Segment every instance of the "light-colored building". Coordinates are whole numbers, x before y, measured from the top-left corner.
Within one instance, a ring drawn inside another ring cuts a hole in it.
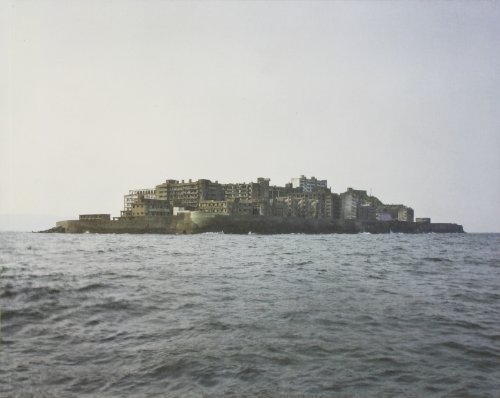
[[[289,193],[287,197],[295,201],[296,205],[294,205],[296,210],[294,215],[299,217],[318,218],[324,218],[333,219],[333,197],[331,193],[325,189],[320,191],[319,189],[313,192],[296,191]]]
[[[358,209],[359,205],[363,204],[368,193],[364,190],[356,190],[352,188],[348,188],[346,192],[340,194],[341,204],[341,218],[347,220],[354,220],[358,219]]]
[[[386,209],[385,210],[383,203],[377,198],[367,194],[367,190],[356,190],[352,188],[348,188],[346,192],[340,194],[340,200],[341,204],[340,213],[340,218],[346,220],[376,221],[381,213],[391,213]],[[383,216],[387,218],[387,214]]]
[[[132,208],[129,214],[133,217],[150,216],[166,216],[171,214],[171,208],[167,201],[163,200],[146,198],[140,195],[138,199],[132,204]]]
[[[146,199],[155,199],[156,197],[155,189],[135,189],[133,190],[129,190],[128,194],[124,196],[124,209],[122,213],[122,214],[126,214],[132,210],[132,205],[139,197],[139,195],[141,195]]]
[[[275,215],[285,217],[317,218],[321,218],[321,205],[319,200],[312,197],[301,196],[291,196],[281,197],[273,199],[273,203],[272,210]]]
[[[413,209],[409,207],[403,206],[398,212],[398,220],[400,221],[413,222],[414,220],[414,211]]]
[[[314,176],[309,179],[302,175],[300,177],[291,179],[291,183],[293,188],[301,188],[305,192],[313,192],[320,188],[327,188],[327,180],[317,180]]]

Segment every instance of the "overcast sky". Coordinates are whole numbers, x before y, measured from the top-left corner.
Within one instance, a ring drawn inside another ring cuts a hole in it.
[[[302,174],[328,180],[333,192],[343,192],[348,187],[370,190],[385,203],[402,203],[414,207],[416,217],[431,217],[436,222],[458,222],[468,231],[500,231],[500,2],[349,1],[199,2],[141,1],[0,1],[0,215],[0,229],[35,228],[48,219],[75,218],[81,213],[110,213],[118,216],[128,189],[153,187],[167,179],[207,178],[221,182],[250,182],[261,176],[271,178],[271,183],[281,185]]]

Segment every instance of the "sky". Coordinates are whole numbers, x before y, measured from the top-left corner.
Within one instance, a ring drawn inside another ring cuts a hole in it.
[[[431,217],[434,222],[457,222],[469,232],[500,232],[500,2],[490,1],[266,1],[88,1],[0,0],[0,229],[47,229],[58,219],[74,219],[85,213],[108,213],[118,216],[128,189],[153,188],[167,179],[205,178],[222,182],[249,182],[261,177],[271,178],[271,184],[282,185],[303,174],[327,180],[333,192],[343,192],[349,187],[368,190],[385,203],[402,203],[414,208],[416,217]]]

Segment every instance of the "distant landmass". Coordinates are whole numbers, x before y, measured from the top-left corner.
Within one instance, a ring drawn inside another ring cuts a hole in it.
[[[213,232],[236,233],[357,233],[361,232],[376,233],[402,232],[406,233],[463,232],[463,226],[451,223],[431,223],[430,217],[414,218],[414,208],[403,204],[385,204],[376,197],[368,194],[366,190],[348,188],[345,192],[335,193],[328,187],[327,180],[319,180],[314,177],[308,178],[302,175],[284,186],[270,185],[270,178],[257,178],[257,182],[224,184],[206,179],[195,180],[177,180],[169,179],[153,188],[137,189],[130,190],[124,197],[124,206],[119,216],[113,217],[109,214],[81,214],[78,220],[58,221],[56,227],[42,232],[95,233],[192,233]]]

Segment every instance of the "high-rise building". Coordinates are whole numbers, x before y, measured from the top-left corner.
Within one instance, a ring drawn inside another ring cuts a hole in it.
[[[156,186],[156,199],[167,200],[170,206],[174,207],[183,207],[187,209],[197,209],[201,200],[214,200],[219,201],[224,199],[224,193],[221,184],[204,179],[201,179],[197,181],[188,180],[186,183],[183,179],[181,182],[174,180],[168,180],[164,183]]]
[[[327,180],[317,180],[314,176],[309,179],[302,175],[297,178],[292,178],[291,182],[293,188],[301,188],[305,192],[313,192],[320,188],[327,188]]]
[[[364,203],[364,199],[367,198],[367,192],[364,190],[356,190],[352,188],[348,188],[346,192],[340,194],[341,204],[341,218],[347,220],[356,220],[358,217],[358,206]]]
[[[269,199],[269,183],[270,179],[266,178],[258,178],[257,182],[243,183],[231,183],[222,185],[224,191],[224,195],[226,200],[233,199],[241,199],[245,200],[258,199]]]

